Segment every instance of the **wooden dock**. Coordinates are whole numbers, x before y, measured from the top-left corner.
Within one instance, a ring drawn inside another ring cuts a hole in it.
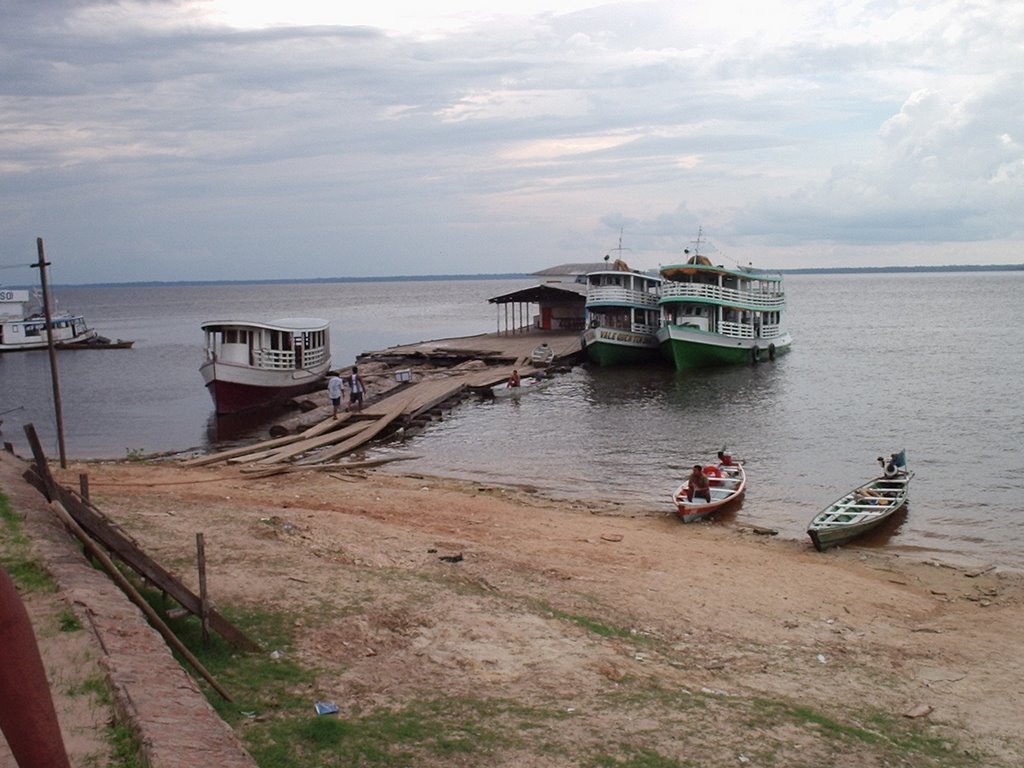
[[[334,462],[377,438],[386,436],[397,430],[428,421],[431,413],[443,406],[453,404],[471,392],[487,393],[493,385],[506,381],[515,368],[523,376],[537,372],[530,361],[531,353],[543,341],[556,352],[552,367],[564,365],[578,358],[581,351],[578,333],[525,333],[509,336],[492,334],[411,344],[360,355],[357,362],[383,363],[391,370],[430,367],[429,375],[417,369],[418,381],[397,384],[356,413],[346,412],[336,418],[332,415],[294,434],[187,460],[185,466],[198,466],[224,462],[248,465],[248,471],[262,475],[279,473],[284,467],[339,466]],[[482,361],[480,367],[465,366],[469,361]]]

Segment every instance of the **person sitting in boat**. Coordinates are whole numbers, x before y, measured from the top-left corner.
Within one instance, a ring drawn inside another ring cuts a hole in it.
[[[854,493],[854,499],[856,503],[862,504],[879,505],[887,503],[887,499],[883,494],[876,490],[871,488],[865,488],[859,490]]]
[[[514,369],[507,383],[507,387],[518,387],[521,385],[521,381],[519,373],[517,369]]]
[[[721,474],[727,476],[735,476],[738,472],[737,466],[739,461],[733,458],[732,454],[727,451],[723,450],[718,452],[717,456],[719,460],[718,468]]]
[[[688,485],[686,494],[688,502],[693,502],[695,496],[701,496],[710,504],[712,500],[709,479],[704,473],[703,468],[700,464],[695,464],[688,479]]]

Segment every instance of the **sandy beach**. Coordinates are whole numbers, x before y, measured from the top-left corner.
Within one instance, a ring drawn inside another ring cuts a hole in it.
[[[1024,582],[1020,574],[993,567],[966,569],[849,548],[824,553],[729,524],[683,524],[669,515],[625,515],[597,502],[572,505],[523,490],[382,471],[302,471],[260,479],[248,478],[235,466],[184,468],[177,462],[131,462],[73,465],[57,475],[71,487],[87,472],[93,500],[151,555],[195,589],[195,534],[204,533],[211,595],[219,606],[274,608],[294,618],[296,658],[317,671],[308,700],[334,700],[344,716],[375,707],[398,709],[424,697],[510,703],[539,712],[535,733],[488,749],[489,765],[724,765],[848,766],[1019,765],[1024,755],[1020,739],[1024,698]],[[430,757],[417,758],[416,765],[480,765],[481,755]],[[639,755],[657,756],[662,762],[628,762]]]

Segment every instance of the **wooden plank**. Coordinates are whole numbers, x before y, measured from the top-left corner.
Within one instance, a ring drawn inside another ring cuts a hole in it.
[[[74,520],[92,538],[101,543],[133,570],[175,599],[179,604],[194,615],[201,615],[200,598],[142,551],[134,541],[118,526],[90,503],[75,496],[73,492],[55,484],[53,497],[47,501],[59,501]],[[208,611],[210,627],[238,649],[255,651],[261,650],[259,645],[251,640],[214,609]],[[24,478],[45,494],[45,482],[38,472],[38,464],[25,472]]]
[[[324,446],[336,443],[361,433],[372,427],[373,421],[360,421],[345,428],[316,437],[294,444],[283,449],[251,457],[242,457],[261,465],[274,464],[284,462],[309,451]]]
[[[330,461],[351,451],[367,442],[381,432],[396,419],[402,415],[412,398],[406,398],[395,404],[391,411],[376,422],[372,427],[312,459],[297,463],[301,465],[308,463],[321,463]]]
[[[91,555],[101,563],[103,568],[128,597],[146,616],[150,623],[173,648],[227,701],[232,701],[231,697],[202,664],[170,629],[158,614],[141,595],[113,563],[109,557],[87,533],[79,526],[59,501],[50,501],[50,507],[66,526],[82,543]]]
[[[202,466],[243,456],[261,451],[266,451],[287,445],[337,429],[350,418],[350,414],[346,413],[341,415],[338,419],[328,418],[295,435],[288,435],[265,441],[187,460],[182,462],[183,466],[189,467]]]

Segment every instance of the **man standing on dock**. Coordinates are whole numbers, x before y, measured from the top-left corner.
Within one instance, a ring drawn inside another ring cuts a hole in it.
[[[362,407],[363,397],[365,390],[365,385],[360,375],[359,375],[357,366],[353,366],[351,374],[349,377],[350,399],[349,410],[359,412]]]
[[[343,392],[343,381],[339,373],[335,371],[329,379],[327,387],[329,397],[333,407],[333,418],[337,419],[339,414]]]

